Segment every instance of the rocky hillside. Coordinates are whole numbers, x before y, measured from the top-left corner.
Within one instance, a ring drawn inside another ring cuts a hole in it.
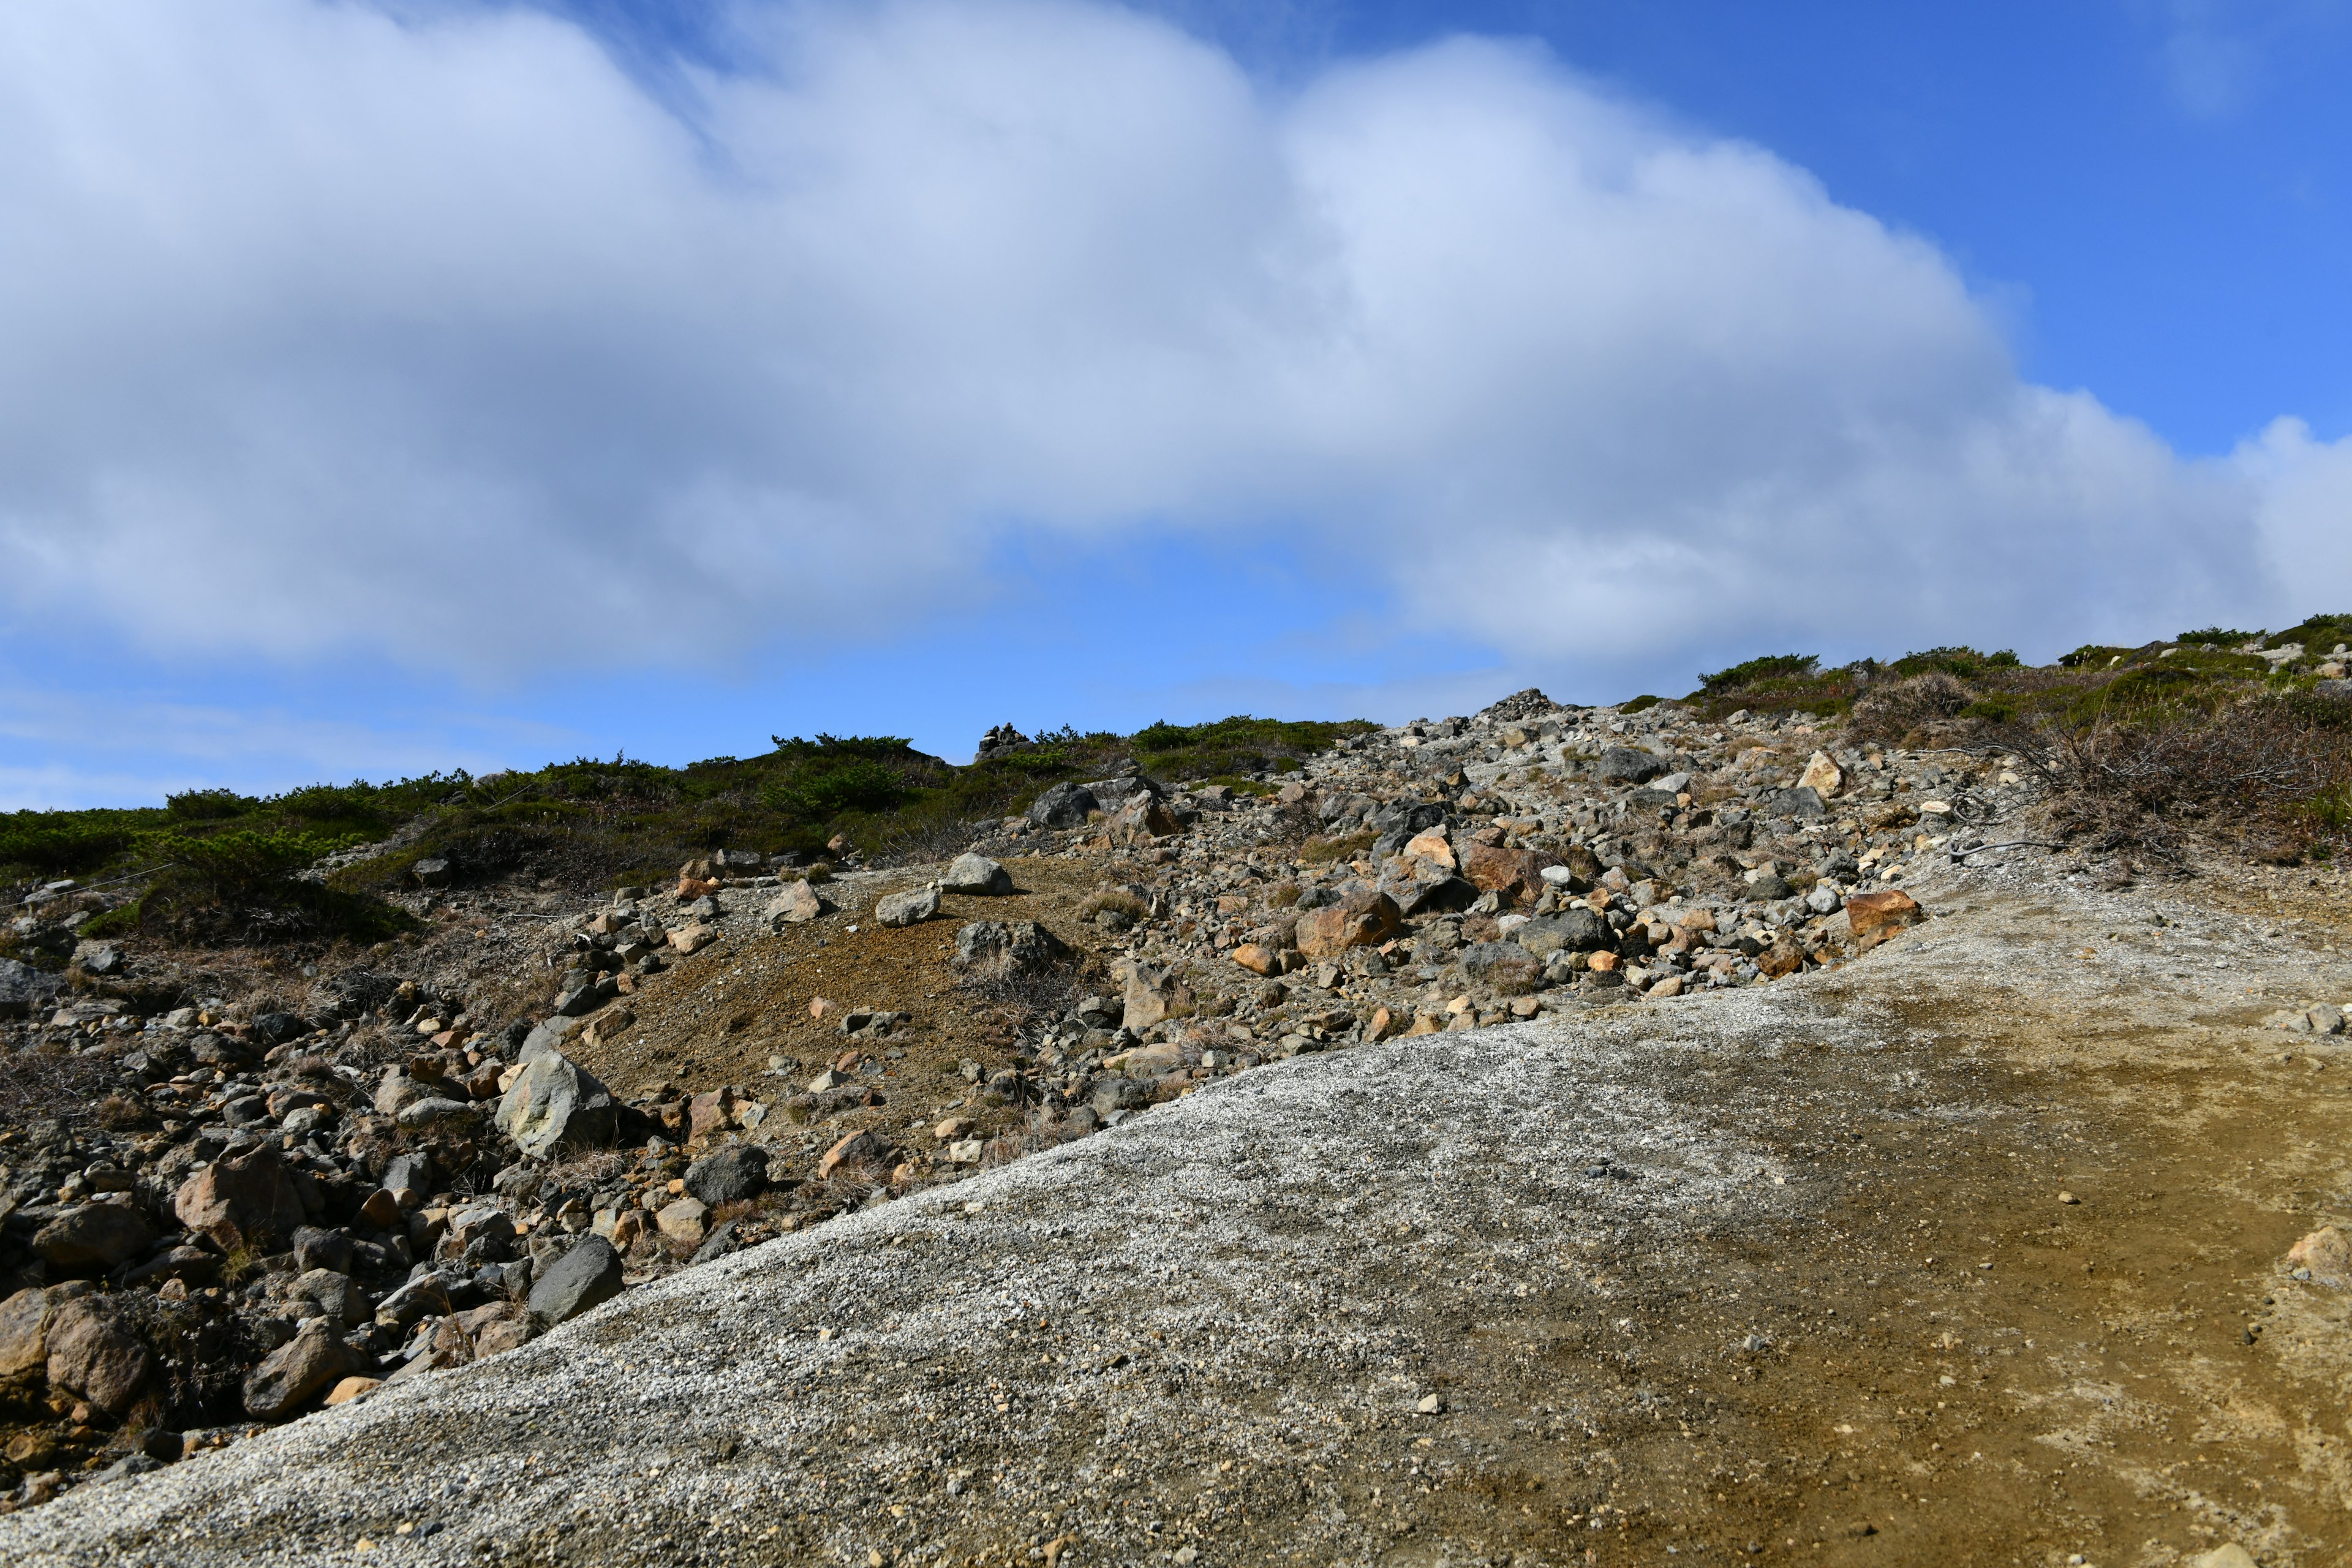
[[[1109,1176],[1184,1142],[1258,1150],[1229,1199],[1265,1207],[1296,1178],[1409,1215],[1426,1175],[1374,1136],[1398,1114],[1444,1121],[1426,1084],[1510,1074],[1511,1115],[1469,1140],[1465,1173],[1550,1125],[1561,1145],[1540,1159],[1608,1192],[1641,1117],[1584,1123],[1643,1039],[1727,1028],[1778,1058],[1845,1005],[1884,1022],[1906,1005],[1874,978],[1938,910],[1929,889],[2047,880],[2061,863],[2127,882],[2137,855],[2065,819],[2081,784],[2009,714],[1961,715],[1920,671],[1828,715],[1772,699],[1817,676],[1780,664],[1710,698],[1591,710],[1522,692],[1475,716],[1386,729],[1327,726],[1271,766],[1187,786],[1110,754],[1131,770],[1046,783],[1018,815],[964,824],[939,860],[887,858],[841,836],[825,850],[699,854],[664,878],[586,896],[530,868],[492,873],[430,850],[448,816],[321,861],[313,885],[374,886],[405,936],[209,948],[147,921],[101,925],[119,889],[43,884],[16,926],[22,951],[71,952],[64,972],[1,960],[0,1335],[9,1510],[213,1451],[329,1407],[435,1409],[434,1385],[506,1388],[554,1364],[528,1346],[582,1343],[569,1320],[646,1323],[656,1301],[699,1300],[698,1277],[751,1279],[719,1258],[801,1233],[759,1258],[832,1257],[825,1237],[896,1235],[899,1208],[947,1224],[973,1194],[1033,1193],[1085,1229],[1118,1215],[1161,1220],[1160,1175]],[[2258,1018],[2336,1038],[2342,979],[2312,974],[2283,992],[2272,962]],[[1475,1223],[1435,1226],[1426,1245],[1520,1301],[1540,1274],[1500,1272]],[[1242,1109],[1320,1096],[1367,1108],[1356,1074],[1410,1109],[1257,1126]],[[1041,1314],[1041,1354],[1070,1356],[1052,1321],[1086,1291],[1051,1268],[1014,1292]],[[2071,941],[2063,920],[2011,903],[2021,941]],[[1686,1245],[1644,1209],[1645,1258]],[[1568,1051],[1577,1070],[1526,1077],[1529,1051]],[[2327,704],[2335,675],[2314,669],[2288,699]],[[1076,1171],[1105,1213],[1081,1216],[1062,1183]],[[806,1317],[809,1299],[784,1290],[757,1310]],[[1181,1247],[1150,1277],[1211,1268]],[[1037,743],[1000,731],[982,750],[1018,758]],[[1248,1385],[1278,1401],[1282,1380],[1262,1368]],[[1331,1333],[1326,1301],[1297,1330]]]

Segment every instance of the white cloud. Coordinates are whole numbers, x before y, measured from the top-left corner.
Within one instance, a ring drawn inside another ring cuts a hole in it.
[[[432,11],[422,20],[315,0],[23,0],[0,11],[0,201],[12,237],[0,290],[0,573],[24,616],[94,608],[154,647],[305,657],[351,648],[474,674],[723,653],[782,636],[864,635],[972,594],[990,543],[1009,530],[1283,529],[1379,563],[1412,621],[1484,637],[1521,667],[1820,631],[1886,646],[1956,637],[2027,646],[2288,608],[2279,542],[2352,491],[2334,448],[2275,434],[2230,462],[2190,464],[2090,398],[2021,384],[1990,312],[1932,247],[1832,203],[1807,174],[1755,148],[1691,133],[1522,49],[1467,41],[1333,68],[1278,93],[1169,25],[1077,3],[750,6],[738,68],[688,70],[685,117],[649,98],[578,29],[528,11]]]

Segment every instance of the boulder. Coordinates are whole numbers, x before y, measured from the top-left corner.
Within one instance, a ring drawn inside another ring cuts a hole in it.
[[[1533,851],[1473,843],[1463,856],[1463,874],[1475,887],[1483,891],[1494,891],[1515,899],[1534,897],[1541,891],[1541,873],[1545,861]]]
[[[1411,837],[1403,847],[1402,854],[1449,872],[1458,869],[1458,861],[1444,828],[1441,826]]]
[[[2338,1226],[2328,1226],[2302,1237],[2286,1254],[2285,1266],[2291,1270],[2306,1268],[2316,1281],[2336,1287],[2352,1286],[2352,1242]]]
[[[661,1233],[674,1240],[699,1243],[709,1229],[709,1206],[690,1195],[676,1199],[656,1213],[656,1225]]]
[[[948,868],[940,884],[945,892],[967,895],[993,896],[1008,895],[1014,891],[1014,883],[1010,872],[998,862],[975,853],[967,853],[957,858]]]
[[[13,959],[0,958],[0,1018],[24,1018],[46,1014],[54,1007],[64,983],[62,979]]]
[[[1560,952],[1589,952],[1613,945],[1615,933],[1605,920],[1591,910],[1579,908],[1533,918],[1512,933],[1514,941],[1533,954],[1543,958]]]
[[[606,1147],[614,1141],[619,1109],[609,1090],[597,1079],[560,1053],[550,1049],[525,1066],[500,1102],[496,1125],[529,1156],[544,1159],[559,1148]]]
[[[479,1123],[479,1113],[471,1103],[434,1095],[415,1100],[400,1109],[394,1119],[399,1128],[409,1131],[435,1131],[469,1132]]]
[[[1033,972],[1051,966],[1067,957],[1071,951],[1049,930],[1033,921],[983,921],[967,923],[959,932],[951,963],[957,968],[981,977]]]
[[[817,1169],[818,1179],[828,1179],[845,1164],[866,1163],[880,1164],[887,1156],[889,1146],[875,1131],[868,1130],[848,1135],[833,1145],[820,1160]]]
[[[224,1158],[191,1176],[175,1194],[173,1212],[186,1229],[206,1235],[228,1250],[242,1247],[257,1252],[272,1251],[309,1219],[293,1175],[283,1166],[275,1144],[263,1144],[242,1155]]]
[[[68,1299],[62,1292],[37,1288],[18,1290],[0,1303],[0,1382],[17,1380],[30,1373],[42,1373],[47,1360],[47,1333],[63,1300]]]
[[[1811,786],[1801,785],[1792,788],[1766,790],[1763,798],[1763,808],[1769,815],[1803,818],[1819,818],[1827,815],[1822,795]]]
[[[1501,994],[1520,994],[1536,989],[1542,973],[1542,961],[1524,947],[1511,941],[1474,943],[1464,950],[1460,961],[1465,973]]]
[[[768,1152],[755,1144],[739,1144],[707,1156],[688,1167],[684,1179],[688,1193],[711,1207],[751,1198],[766,1188],[768,1176]]]
[[[1137,792],[1117,807],[1104,827],[1111,844],[1118,846],[1144,846],[1155,839],[1181,831],[1181,824],[1164,805],[1151,794]]]
[[[1384,868],[1380,889],[1392,900],[1402,917],[1409,919],[1425,914],[1466,909],[1478,898],[1479,890],[1474,884],[1444,868],[1407,857],[1391,859]]]
[[[68,1300],[47,1327],[47,1376],[52,1389],[78,1394],[98,1408],[118,1415],[129,1408],[145,1382],[151,1365],[147,1349],[116,1320],[99,1297]]]
[[[1139,1031],[1170,1018],[1192,1016],[1197,1005],[1194,994],[1175,969],[1136,962],[1125,963],[1125,985],[1121,1026]]]
[[[1247,971],[1261,975],[1271,975],[1281,972],[1280,953],[1262,944],[1252,942],[1240,944],[1231,953],[1232,960]]]
[[[1816,751],[1810,759],[1799,780],[1799,786],[1813,790],[1819,798],[1825,801],[1837,794],[1843,783],[1843,775],[1834,760],[1823,752]]]
[[[1595,777],[1601,783],[1633,784],[1644,784],[1668,771],[1665,763],[1648,752],[1623,746],[1611,746],[1603,751],[1594,769]]]
[[[803,879],[785,884],[765,907],[763,917],[772,927],[814,921],[833,908],[814,885]]]
[[[547,1328],[570,1321],[593,1307],[601,1307],[621,1292],[621,1256],[604,1237],[582,1237],[541,1273],[531,1290],[531,1317]]]
[[[1039,826],[1066,828],[1084,826],[1093,812],[1101,809],[1100,800],[1086,785],[1065,782],[1051,786],[1035,798],[1026,813],[1028,821]]]
[[[289,1415],[309,1400],[330,1390],[345,1378],[366,1371],[363,1357],[342,1340],[335,1325],[323,1317],[307,1321],[290,1342],[273,1352],[245,1377],[242,1392],[247,1412],[259,1420],[278,1420]]]
[[[718,930],[698,921],[684,928],[668,933],[667,942],[672,950],[682,955],[691,955],[718,942],[721,934]]]
[[[1926,912],[1910,895],[1895,888],[1858,894],[1845,900],[1844,910],[1857,944],[1866,949],[1885,941],[1903,929],[1926,920]]]
[[[1338,903],[1313,910],[1300,917],[1296,931],[1296,946],[1308,958],[1337,957],[1351,947],[1376,946],[1391,938],[1399,931],[1402,916],[1397,903],[1387,894],[1376,889],[1358,889],[1344,896]]]
[[[373,1318],[373,1305],[367,1294],[347,1274],[325,1268],[310,1268],[296,1278],[291,1292],[317,1303],[331,1322],[347,1327],[364,1323]]]
[[[891,928],[903,928],[929,920],[940,911],[940,893],[935,887],[885,896],[875,905],[874,919],[878,924]]]
[[[93,940],[85,940],[77,943],[72,955],[72,963],[88,975],[107,976],[120,973],[124,965],[121,950],[112,943]]]
[[[144,1252],[157,1239],[154,1228],[141,1212],[124,1204],[86,1203],[63,1214],[41,1227],[33,1237],[32,1248],[55,1269],[68,1273],[109,1270]]]

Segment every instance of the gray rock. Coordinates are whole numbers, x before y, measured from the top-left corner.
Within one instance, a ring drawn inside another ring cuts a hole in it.
[[[1145,794],[1156,798],[1165,798],[1168,792],[1158,781],[1140,775],[1123,775],[1118,777],[1089,783],[1084,787],[1096,797],[1099,809],[1111,812],[1135,795]]]
[[[623,1265],[619,1255],[605,1238],[593,1235],[581,1237],[542,1272],[530,1292],[529,1309],[532,1317],[544,1326],[552,1327],[579,1315],[621,1293],[623,1286]]]
[[[33,1237],[32,1248],[54,1268],[68,1272],[109,1270],[145,1251],[156,1239],[156,1231],[142,1214],[125,1204],[87,1203],[66,1212],[41,1227]]]
[[[1476,980],[1500,993],[1510,995],[1535,990],[1542,972],[1542,963],[1536,954],[1514,942],[1474,942],[1463,952],[1461,961],[1464,971]]]
[[[888,928],[901,928],[922,922],[937,915],[940,908],[940,893],[935,887],[886,896],[876,902],[874,916],[877,922]]]
[[[768,1152],[757,1145],[742,1144],[726,1148],[694,1163],[683,1177],[688,1193],[712,1207],[753,1197],[768,1186]]]
[[[1602,918],[1589,909],[1574,909],[1535,918],[1511,934],[1515,942],[1538,957],[1548,957],[1556,952],[1592,952],[1613,944],[1613,932]]]
[[[1139,1110],[1150,1103],[1150,1091],[1147,1085],[1138,1080],[1123,1077],[1108,1077],[1097,1083],[1090,1096],[1089,1104],[1097,1116],[1107,1116],[1116,1111]]]
[[[72,961],[88,974],[101,976],[115,974],[123,968],[123,958],[120,949],[113,944],[100,941],[86,940],[76,944]]]
[[[544,1159],[559,1148],[578,1148],[610,1145],[617,1127],[618,1107],[609,1090],[591,1074],[560,1052],[549,1050],[526,1064],[499,1104],[496,1125],[529,1156]]]
[[[352,1239],[336,1231],[310,1226],[297,1227],[290,1239],[297,1268],[307,1271],[321,1269],[348,1273],[354,1250]]]
[[[41,972],[16,960],[0,958],[0,1018],[26,1018],[53,1008],[64,984],[58,977]]]
[[[47,1329],[47,1377],[52,1388],[81,1395],[100,1409],[118,1415],[129,1408],[144,1384],[151,1363],[148,1350],[117,1320],[105,1298],[70,1300],[59,1307]]]
[[[1014,891],[1013,880],[1009,871],[998,862],[975,853],[967,853],[958,857],[949,867],[940,884],[944,891],[966,895],[1000,896]]]
[[[2315,695],[2324,698],[2345,701],[2352,701],[2352,679],[2329,679],[2317,681],[2313,689]]]
[[[1812,787],[1801,785],[1793,788],[1767,790],[1764,795],[1763,808],[1771,815],[1804,818],[1819,818],[1826,816],[1826,809],[1818,793]]]
[[[955,967],[981,976],[1040,971],[1067,958],[1071,951],[1049,930],[1033,921],[989,921],[970,922],[959,931],[951,962]]]
[[[1748,896],[1754,900],[1763,902],[1774,902],[1791,897],[1795,890],[1791,884],[1777,873],[1768,873],[1748,884]]]
[[[1612,746],[1603,750],[1594,770],[1595,778],[1603,783],[1638,784],[1644,784],[1666,773],[1666,766],[1660,759],[1648,752],[1623,746]]]
[[[433,1129],[449,1130],[478,1122],[479,1113],[472,1104],[436,1096],[429,1096],[408,1103],[396,1113],[395,1121],[404,1131]]]
[[[418,859],[412,867],[412,872],[422,886],[437,888],[449,886],[453,879],[453,868],[450,861],[439,857]]]
[[[316,1302],[332,1323],[342,1326],[355,1326],[370,1320],[373,1310],[368,1297],[346,1273],[324,1268],[311,1268],[296,1278],[291,1293]]]
[[[1103,808],[1098,798],[1086,785],[1065,782],[1050,786],[1034,801],[1026,814],[1028,820],[1040,826],[1065,828],[1085,826],[1090,813]]]
[[[1843,908],[1843,898],[1835,883],[1825,879],[1814,884],[1804,899],[1805,907],[1812,913],[1822,915],[1832,914]]]

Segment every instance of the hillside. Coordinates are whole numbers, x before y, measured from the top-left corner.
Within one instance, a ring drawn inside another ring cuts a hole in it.
[[[2039,670],[1968,648],[1837,669],[1781,655],[1705,678],[1698,692],[1607,709],[1507,697],[1477,715],[1392,727],[1237,721],[1127,737],[992,735],[971,767],[911,753],[902,741],[785,742],[751,763],[572,765],[149,812],[17,818],[8,854],[86,840],[77,886],[35,885],[0,978],[0,1389],[10,1402],[5,1506],[90,1550],[117,1474],[152,1499],[155,1529],[242,1489],[252,1533],[171,1552],[298,1555],[349,1542],[320,1521],[343,1483],[251,1488],[260,1464],[376,1466],[417,1419],[509,1427],[709,1293],[797,1324],[818,1300],[867,1300],[779,1376],[833,1376],[863,1333],[947,1358],[872,1364],[876,1392],[762,1428],[747,1410],[703,1475],[641,1478],[647,1519],[677,1495],[888,1484],[908,1523],[853,1549],[851,1522],[712,1536],[714,1560],[954,1557],[1026,1539],[1013,1500],[1085,1469],[1067,1426],[1076,1370],[1020,1373],[970,1337],[1013,1295],[1035,1305],[1042,1368],[1152,1369],[1091,1411],[1089,1453],[1123,1442],[1275,1461],[1265,1424],[1332,1428],[1273,1490],[1188,1463],[1095,1478],[1057,1529],[1115,1561],[1187,1529],[1203,1554],[1260,1560],[1279,1524],[1310,1557],[1567,1550],[1796,1531],[1812,1482],[1734,1495],[1801,1448],[1785,1392],[1843,1377],[1884,1387],[1918,1352],[1892,1260],[1916,1239],[1908,1215],[2000,1247],[2053,1246],[2028,1171],[2170,1168],[2202,1193],[2221,1116],[2303,1122],[2268,1165],[2199,1211],[2205,1288],[2242,1293],[2303,1231],[2338,1217],[2323,1200],[2352,710],[2336,642],[2315,621],[2291,639],[2220,630],[2136,650],[2082,649]],[[2291,1518],[2101,1459],[2098,1505],[2005,1497],[2032,1446],[2056,1441],[2055,1406],[2004,1397],[2002,1482],[1958,1479],[1996,1556],[2063,1527],[2244,1540],[2320,1562],[2333,1527],[2305,1460],[2265,1460]],[[1572,1426],[1582,1447],[1638,1417],[1724,1429],[1711,1509],[1683,1459],[1608,1444],[1609,1486],[1504,1531],[1444,1500],[1565,1486]],[[634,1511],[584,1535],[551,1492],[530,1517],[549,1531],[383,1541],[423,1559],[632,1561],[656,1544]],[[2100,1292],[1995,1267],[1969,1310],[2095,1337]],[[993,1379],[1011,1426],[940,1436],[931,1462],[896,1427],[952,1382]],[[2219,1409],[2200,1342],[2165,1346],[2154,1287],[2130,1298],[2180,1411]],[[1881,1426],[1843,1485],[1885,1507],[1920,1410]],[[1836,1310],[1846,1369],[1783,1357],[1770,1323]],[[763,1384],[650,1379],[694,1433]],[[2333,1342],[2326,1285],[2277,1290],[2301,1344]],[[2318,1373],[2281,1356],[2246,1374],[2290,1405]],[[1586,1394],[1546,1395],[1511,1366],[1535,1346]],[[1637,1307],[1635,1350],[1562,1292]],[[1436,1270],[1385,1309],[1407,1241]],[[2156,1211],[2127,1229],[2137,1268],[2161,1250]],[[703,1364],[740,1357],[730,1310]],[[880,1244],[894,1268],[822,1271]],[[1166,1408],[1191,1384],[1223,1391],[1192,1415]],[[1412,1412],[1390,1411],[1379,1377],[1413,1384]]]

